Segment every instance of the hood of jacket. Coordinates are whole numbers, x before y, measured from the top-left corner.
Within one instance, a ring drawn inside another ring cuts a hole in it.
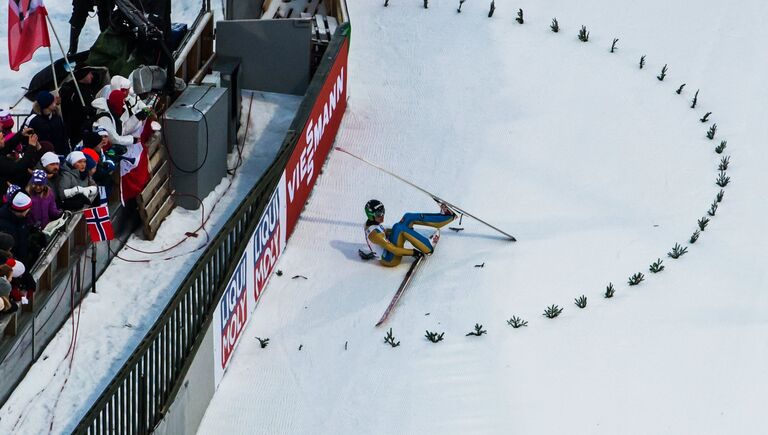
[[[92,107],[96,109],[100,112],[100,111],[107,112],[109,111],[106,98],[100,97],[95,99],[94,99],[92,103],[91,102]]]

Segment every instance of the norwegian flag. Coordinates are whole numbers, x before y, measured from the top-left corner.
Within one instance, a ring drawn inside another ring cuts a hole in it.
[[[106,205],[96,207],[83,210],[86,221],[87,227],[93,242],[107,241],[114,239],[114,234],[112,225],[109,214],[108,206]]]
[[[50,40],[46,22],[47,12],[42,0],[9,0],[9,14],[8,43],[9,63],[12,70],[18,71],[20,65],[30,60],[34,52],[41,47],[50,47]]]

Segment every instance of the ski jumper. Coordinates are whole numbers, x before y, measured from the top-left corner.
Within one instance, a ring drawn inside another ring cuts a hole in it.
[[[413,229],[414,224],[436,228],[441,228],[454,220],[456,216],[452,214],[432,213],[406,213],[401,220],[390,229],[385,229],[383,225],[370,220],[366,224],[366,232],[367,240],[380,248],[379,256],[381,264],[388,267],[397,266],[401,261],[403,256],[414,256],[414,249],[404,247],[406,240],[419,251],[428,255],[433,252],[433,246],[428,238]]]

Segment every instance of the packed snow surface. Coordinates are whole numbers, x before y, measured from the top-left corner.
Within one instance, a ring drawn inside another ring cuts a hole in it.
[[[388,269],[360,260],[356,251],[363,246],[363,204],[372,197],[384,201],[389,225],[407,211],[436,211],[436,205],[421,193],[338,152],[333,153],[297,228],[260,303],[202,423],[199,434],[389,434],[544,433],[599,434],[764,433],[764,394],[768,389],[768,274],[761,260],[768,245],[764,232],[767,126],[764,46],[768,31],[758,18],[768,14],[766,2],[612,2],[604,0],[498,3],[494,16],[488,19],[488,2],[469,0],[457,14],[458,1],[432,0],[425,11],[421,1],[348,1],[353,25],[349,70],[350,101],[336,144],[390,169],[517,236],[516,244],[465,217],[461,233],[445,230],[437,251],[424,265],[385,327],[373,328],[409,266]],[[695,245],[688,241],[720,189],[715,183],[720,157],[732,155],[723,201]],[[445,340],[435,345],[424,339],[424,330],[445,332]],[[551,303],[565,308],[556,320],[541,315]],[[389,327],[402,345],[393,349],[382,341]],[[505,322],[514,315],[529,321],[527,327],[513,329]],[[689,250],[677,260],[666,256],[677,242]],[[659,258],[667,268],[659,274],[649,273],[648,266]],[[640,272],[646,276],[641,285],[629,287],[628,276]],[[466,337],[476,323],[484,325],[488,335]],[[591,33],[588,43],[576,39],[581,24]],[[704,137],[711,124],[718,123],[715,141]],[[602,297],[609,282],[617,289],[612,299]],[[574,298],[587,296],[587,308],[576,308]],[[560,22],[559,34],[548,29],[553,16]],[[713,152],[722,139],[728,143],[722,156]],[[664,82],[655,78],[666,63],[669,69]],[[270,337],[269,347],[262,349],[255,337]],[[524,10],[525,24],[515,22],[518,7]],[[689,108],[696,89],[700,89],[697,108]],[[615,37],[620,39],[616,53],[608,52]],[[711,110],[710,122],[698,121]]]

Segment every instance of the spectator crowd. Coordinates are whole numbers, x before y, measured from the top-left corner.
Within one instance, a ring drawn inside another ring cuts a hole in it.
[[[52,92],[44,90],[37,93],[31,113],[17,127],[13,116],[8,111],[0,110],[0,220],[0,313],[13,312],[32,299],[36,284],[29,272],[58,228],[63,227],[72,215],[84,209],[104,204],[112,191],[118,188],[118,175],[128,173],[138,165],[148,163],[138,161],[147,140],[159,126],[153,113],[131,89],[131,80],[120,76],[109,78],[103,69],[84,67],[76,69],[59,89]],[[124,203],[132,198],[122,197]]]

